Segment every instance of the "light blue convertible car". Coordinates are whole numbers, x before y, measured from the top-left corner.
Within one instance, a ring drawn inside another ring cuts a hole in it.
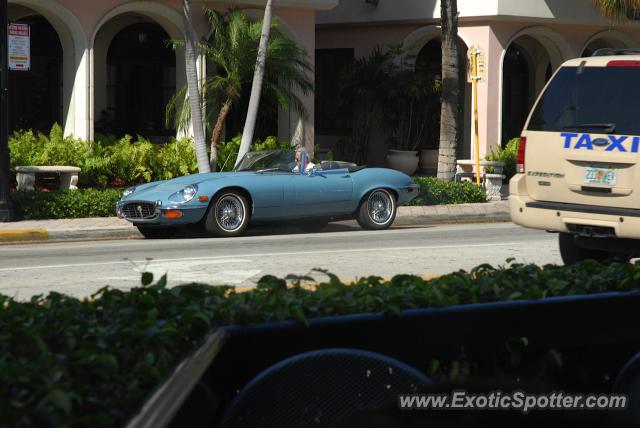
[[[146,238],[163,238],[172,236],[179,226],[190,225],[203,227],[207,232],[220,236],[236,236],[241,234],[250,222],[288,221],[307,231],[318,231],[331,221],[354,219],[365,229],[386,229],[394,222],[397,206],[407,203],[418,194],[418,187],[409,176],[395,170],[380,168],[369,168],[341,162],[324,162],[307,171],[295,172],[295,151],[274,150],[248,153],[233,172],[225,172],[190,175],[170,180],[142,184],[125,190],[122,198],[117,204],[117,215],[133,223]]]

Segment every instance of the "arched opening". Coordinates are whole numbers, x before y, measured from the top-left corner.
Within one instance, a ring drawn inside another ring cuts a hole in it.
[[[170,37],[162,27],[154,22],[144,19],[138,19],[136,23],[130,24],[116,32],[108,46],[106,58],[106,91],[102,100],[102,108],[97,114],[95,132],[110,133],[120,136],[126,134],[141,135],[153,141],[163,142],[175,134],[175,130],[165,125],[165,107],[176,90],[176,59],[174,51],[166,44]]]
[[[617,31],[606,31],[597,34],[586,43],[581,53],[581,57],[588,57],[593,55],[598,49],[622,49],[634,47],[636,48],[640,46],[640,44],[635,41],[625,34]]]
[[[9,132],[25,129],[31,129],[48,133],[54,123],[63,124],[63,49],[57,33],[51,24],[42,16],[23,8],[17,8],[12,11],[22,16],[13,22],[29,24],[31,29],[31,68],[26,71],[10,71],[8,80],[9,88]]]
[[[502,84],[502,116],[501,143],[503,147],[510,139],[519,137],[531,107],[556,68],[562,63],[563,57],[560,51],[550,39],[539,40],[531,35],[523,35],[518,37],[510,44],[505,53],[502,68],[503,77]]]
[[[459,132],[459,140],[457,146],[457,154],[458,158],[469,157],[471,148],[469,144],[471,132],[471,120],[470,111],[472,91],[470,86],[466,81],[467,59],[466,54],[468,49],[464,42],[458,41],[459,67],[461,74],[459,85],[460,102],[459,119],[462,127]],[[417,72],[422,72],[432,76],[434,81],[441,81],[442,61],[441,39],[436,37],[431,39],[420,48],[415,59],[415,68]],[[423,147],[427,149],[438,149],[440,134],[440,95],[436,93],[427,100],[429,110],[433,112],[426,126],[425,136],[427,140]]]
[[[502,146],[510,139],[519,136],[527,116],[530,105],[530,64],[521,48],[516,44],[512,44],[507,50],[504,61],[503,68],[504,77],[503,84],[503,95]]]

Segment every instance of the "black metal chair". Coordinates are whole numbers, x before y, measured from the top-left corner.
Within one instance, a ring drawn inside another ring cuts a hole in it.
[[[425,375],[404,363],[393,358],[372,352],[350,349],[329,349],[309,352],[288,358],[265,370],[245,386],[229,407],[220,426],[225,428],[318,427],[332,427],[355,415],[397,402],[399,394],[421,392],[431,383]]]

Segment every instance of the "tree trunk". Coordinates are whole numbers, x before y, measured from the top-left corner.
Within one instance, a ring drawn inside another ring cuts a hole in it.
[[[456,149],[459,131],[459,66],[457,36],[457,0],[441,0],[441,9],[442,49],[442,81],[441,104],[441,118],[438,169],[438,178],[451,180],[455,177],[456,161]]]
[[[222,131],[223,126],[225,122],[227,116],[231,108],[232,104],[232,100],[228,97],[223,104],[218,114],[215,126],[212,134],[211,141],[211,156],[210,161],[211,171],[217,171],[217,145],[219,142]]]
[[[263,21],[261,37],[257,57],[248,109],[240,147],[236,164],[237,165],[242,158],[249,150],[254,135],[260,101],[263,80],[265,68],[272,16],[272,8],[273,0],[267,0]]]
[[[208,159],[206,141],[203,122],[201,101],[197,69],[197,57],[196,40],[191,12],[191,0],[183,0],[183,9],[185,44],[185,61],[187,82],[192,126],[193,128],[195,149],[198,167],[198,172],[203,173],[210,172],[210,167]]]

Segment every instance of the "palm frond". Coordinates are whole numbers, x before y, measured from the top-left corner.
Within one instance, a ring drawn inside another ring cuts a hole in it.
[[[640,7],[640,0],[593,0],[595,7],[606,17],[616,20],[620,20],[629,17],[633,12],[633,10]]]

